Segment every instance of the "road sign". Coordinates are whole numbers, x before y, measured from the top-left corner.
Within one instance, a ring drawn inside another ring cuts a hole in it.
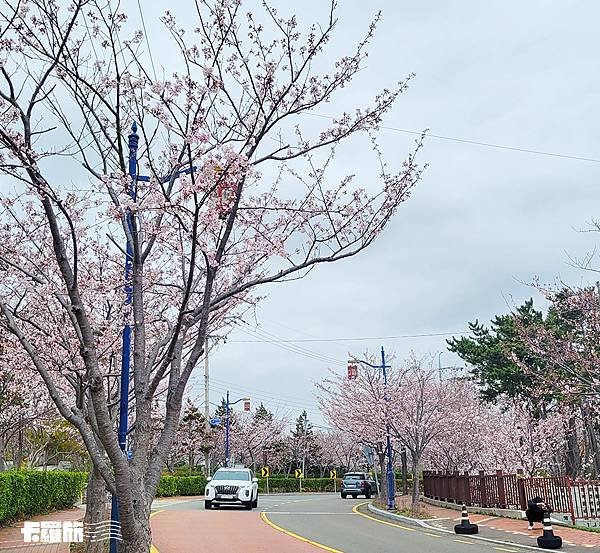
[[[337,477],[337,471],[335,470],[330,470],[330,479],[336,479]]]
[[[261,477],[264,478],[268,478],[270,475],[270,470],[268,466],[266,466],[261,469]]]
[[[217,426],[221,424],[221,418],[219,417],[215,417],[210,419],[210,425],[213,426]]]
[[[296,469],[295,470],[295,478],[300,479],[304,478],[304,475],[302,469],[298,469],[300,468]]]
[[[244,411],[250,411],[250,400],[246,400],[244,403]]]

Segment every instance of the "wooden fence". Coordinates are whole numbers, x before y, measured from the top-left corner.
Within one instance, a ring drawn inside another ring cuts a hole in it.
[[[579,520],[600,519],[600,481],[574,480],[566,476],[554,477],[537,477],[525,478],[521,470],[516,474],[506,474],[499,470],[494,474],[485,474],[482,470],[476,476],[468,473],[433,471],[425,471],[423,480],[424,496],[457,504],[483,507],[525,510],[529,499],[540,496],[551,506],[554,512],[569,514],[574,524]]]

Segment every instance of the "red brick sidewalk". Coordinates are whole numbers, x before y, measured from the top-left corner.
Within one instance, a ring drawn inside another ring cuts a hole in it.
[[[469,513],[470,521],[480,526],[479,535],[517,544],[536,546],[536,538],[542,534],[542,525],[536,522],[534,530],[527,530],[527,521]],[[589,548],[600,547],[600,533],[592,532],[552,524],[555,534],[561,536],[565,545]],[[421,503],[423,513],[435,518],[426,522],[434,526],[452,529],[455,524],[460,521],[461,511]],[[410,501],[407,496],[397,497],[397,504],[399,508],[409,507]]]
[[[168,510],[157,512],[151,519],[154,547],[161,553],[193,553],[199,551],[206,553],[317,553],[322,550],[284,534],[270,527],[262,521],[258,512],[227,509],[223,510],[206,512],[202,510]]]
[[[21,528],[23,528],[23,521],[10,527],[0,528],[0,553],[69,553],[69,544],[30,544],[24,543]],[[77,508],[67,510],[54,512],[48,515],[32,517],[27,521],[72,521],[81,520],[84,515],[84,510]]]

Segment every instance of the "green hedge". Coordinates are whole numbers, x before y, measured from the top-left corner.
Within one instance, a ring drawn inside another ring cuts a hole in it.
[[[72,507],[80,497],[87,483],[87,474],[79,472],[49,471],[15,470],[0,473],[0,524],[12,520],[44,513],[58,509],[63,509]]]
[[[273,478],[269,478],[269,493],[290,493],[299,491],[299,480],[292,477],[277,477]],[[334,492],[334,480],[327,478],[306,478],[302,480],[302,492]],[[266,493],[266,479],[259,479],[258,484],[260,493]],[[341,480],[337,479],[336,489],[339,490]]]
[[[159,497],[195,495],[203,495],[207,481],[204,476],[181,476],[163,475],[160,480],[156,496]],[[295,493],[299,492],[299,480],[292,477],[269,477],[269,493]],[[334,492],[334,483],[332,479],[326,478],[306,478],[302,480],[302,492]],[[258,485],[259,493],[266,493],[267,489],[266,484],[266,479],[258,478]],[[341,479],[337,478],[335,490],[339,491],[341,484]],[[396,486],[397,490],[401,489],[401,480],[396,480]]]
[[[156,495],[158,497],[178,496],[203,495],[206,484],[206,478],[203,476],[172,476],[164,475],[160,479]]]

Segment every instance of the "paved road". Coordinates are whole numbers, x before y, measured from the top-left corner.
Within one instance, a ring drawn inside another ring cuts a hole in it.
[[[342,499],[337,495],[304,494],[300,495],[260,496],[259,509],[250,511],[231,507],[204,512],[203,501],[161,502],[155,506],[163,510],[152,517],[154,543],[160,553],[278,553],[318,553],[324,550],[334,553],[397,553],[401,551],[409,553],[523,553],[533,551],[517,546],[506,546],[482,542],[412,526],[376,519],[364,507],[365,500]],[[568,547],[570,551],[583,551],[578,548]]]

